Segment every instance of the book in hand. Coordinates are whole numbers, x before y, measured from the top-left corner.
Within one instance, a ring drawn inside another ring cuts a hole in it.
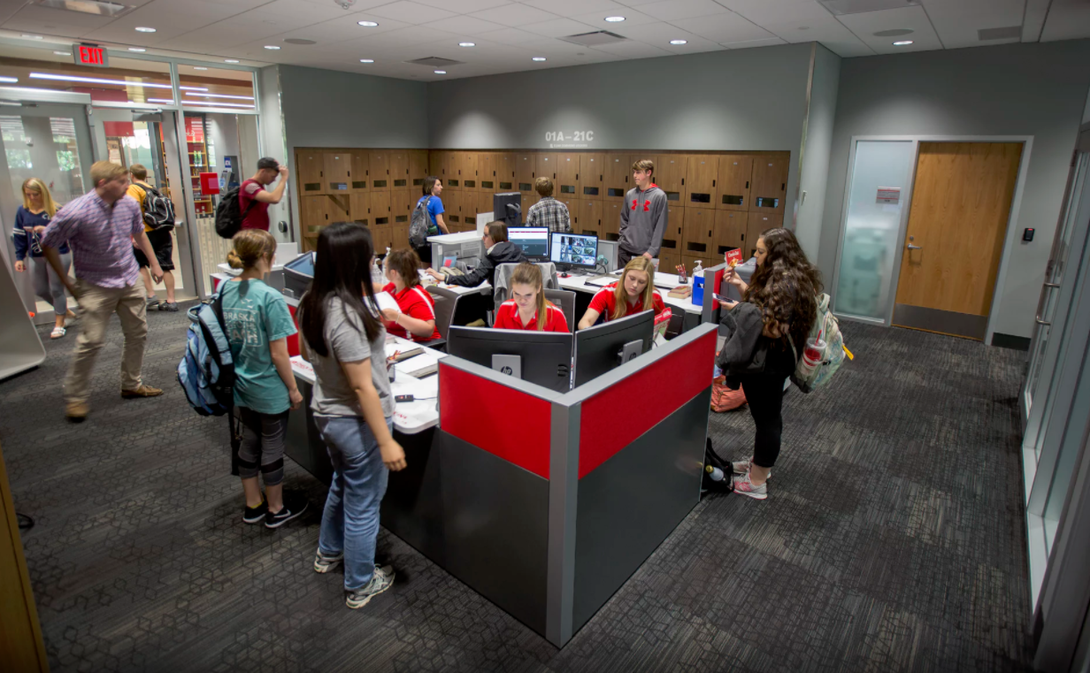
[[[385,346],[386,355],[388,360],[392,360],[396,362],[401,362],[410,358],[414,357],[423,353],[422,347],[414,345],[401,344],[388,342]]]

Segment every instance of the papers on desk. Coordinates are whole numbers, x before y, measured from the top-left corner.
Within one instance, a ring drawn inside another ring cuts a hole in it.
[[[617,276],[606,274],[608,275],[602,275],[586,279],[584,284],[597,287],[604,287],[619,281]]]
[[[408,344],[404,342],[399,343],[392,340],[394,338],[388,336],[385,346],[385,354],[387,359],[393,359],[397,362],[402,362],[418,355],[424,352],[422,347]]]
[[[426,353],[408,359],[397,364],[395,366],[399,374],[404,374],[419,379],[438,372],[438,359]]]

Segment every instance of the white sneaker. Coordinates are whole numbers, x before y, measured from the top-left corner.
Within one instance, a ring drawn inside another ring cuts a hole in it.
[[[744,475],[749,473],[751,467],[752,459],[753,458],[741,461],[732,462],[732,471],[737,475]],[[770,478],[771,474],[771,470],[770,469],[766,479]]]
[[[357,609],[365,606],[375,596],[388,590],[392,585],[395,575],[392,566],[376,567],[371,580],[362,588],[348,592],[346,598],[346,606],[352,609]]]

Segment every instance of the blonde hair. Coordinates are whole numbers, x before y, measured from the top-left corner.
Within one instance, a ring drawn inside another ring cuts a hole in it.
[[[612,320],[624,317],[627,310],[628,300],[624,282],[628,274],[632,271],[641,271],[646,273],[648,277],[646,286],[643,293],[642,304],[644,310],[653,309],[655,267],[652,261],[642,256],[631,259],[626,265],[620,280],[617,284],[614,292],[615,298],[613,312],[609,319]]]
[[[512,290],[515,284],[523,284],[533,287],[537,293],[536,305],[537,323],[537,331],[543,331],[548,321],[548,307],[553,305],[546,300],[543,288],[543,279],[541,269],[533,263],[523,262],[517,266],[512,275],[510,282]]]
[[[24,181],[22,185],[21,192],[23,200],[23,206],[27,211],[31,211],[31,205],[26,195],[27,190],[41,194],[44,211],[52,218],[56,214],[57,207],[46,184],[39,178],[33,177]]]
[[[127,175],[128,171],[119,164],[108,161],[99,161],[93,163],[90,170],[90,174],[93,186],[97,188],[102,181],[111,181]]]
[[[550,178],[542,176],[537,178],[535,181],[535,189],[538,194],[543,197],[551,197],[554,190],[553,182]]]
[[[227,262],[234,269],[252,269],[262,258],[271,262],[277,248],[277,242],[273,235],[266,231],[259,229],[246,229],[238,232],[233,238],[233,249],[227,254]]]
[[[138,180],[144,181],[147,177],[147,171],[145,167],[141,164],[131,164],[129,171],[132,176]]]
[[[654,169],[654,164],[652,160],[648,159],[641,159],[633,163],[632,168],[633,171],[650,171],[653,175]]]

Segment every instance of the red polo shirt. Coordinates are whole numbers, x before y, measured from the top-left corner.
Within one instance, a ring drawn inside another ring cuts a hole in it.
[[[615,306],[615,289],[618,283],[614,283],[598,291],[591,300],[589,308],[604,316],[607,321],[611,319]],[[627,309],[624,318],[644,311],[642,295],[636,304],[627,304]],[[653,308],[656,316],[666,308],[662,299],[657,290],[653,293]]]
[[[496,313],[493,327],[497,329],[506,329],[530,331],[536,331],[538,327],[538,317],[536,313],[533,318],[528,324],[524,325],[518,314],[518,306],[514,300],[508,300],[501,304]],[[543,331],[552,332],[570,332],[563,311],[550,302],[546,302],[547,320]]]
[[[412,318],[425,321],[436,320],[433,301],[431,295],[419,285],[405,288],[402,292],[397,293],[395,283],[389,283],[382,289],[395,298],[402,313]],[[422,337],[409,333],[404,327],[384,320],[388,333],[403,338],[410,338],[415,342],[425,342],[440,338],[440,333],[434,328],[432,335],[427,337]]]

